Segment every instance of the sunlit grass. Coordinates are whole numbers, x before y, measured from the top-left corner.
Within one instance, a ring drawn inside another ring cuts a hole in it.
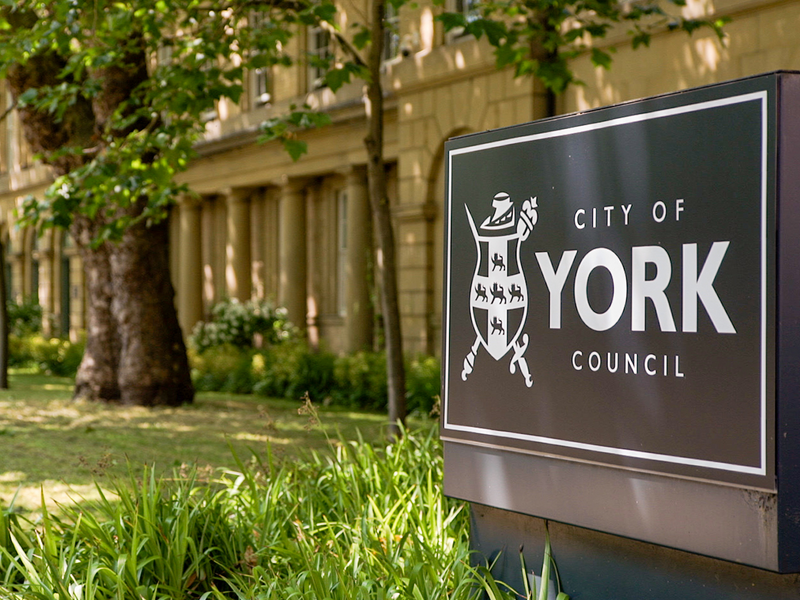
[[[124,476],[130,465],[151,465],[162,474],[182,465],[217,468],[231,466],[231,449],[244,455],[263,451],[269,442],[276,457],[295,456],[309,449],[320,449],[328,444],[327,437],[355,438],[358,430],[367,441],[380,439],[385,431],[385,415],[320,408],[323,417],[319,426],[309,427],[308,416],[297,413],[301,401],[267,400],[259,397],[220,393],[200,393],[194,404],[176,408],[125,407],[71,400],[73,381],[24,372],[11,372],[10,390],[0,390],[0,504],[7,506],[13,501],[17,508],[32,510],[39,506],[40,486],[44,487],[49,506],[66,499],[71,489],[92,495],[92,481]]]

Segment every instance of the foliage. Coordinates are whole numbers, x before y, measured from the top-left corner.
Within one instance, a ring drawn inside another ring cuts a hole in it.
[[[356,409],[385,410],[387,403],[386,357],[384,352],[362,352],[339,356],[323,350],[311,350],[304,341],[294,338],[259,350],[237,348],[232,345],[215,346],[202,352],[190,351],[193,382],[198,391],[224,391],[298,400],[307,393],[313,399],[330,405]],[[440,390],[440,362],[436,357],[420,356],[407,360],[407,402],[409,409],[427,415],[433,407]]]
[[[337,383],[337,388],[332,395],[335,403],[354,408],[366,408],[376,410],[385,409],[387,401],[387,377],[385,353],[367,352],[363,351],[347,356],[340,357],[335,363],[335,376]]]
[[[17,303],[14,299],[9,299],[7,302],[8,321],[10,325],[9,333],[18,337],[22,337],[40,332],[42,328],[42,323],[43,309],[33,298],[29,297],[24,299],[21,303]]]
[[[443,497],[441,448],[433,428],[427,433],[409,433],[396,443],[378,449],[366,443],[340,441],[327,452],[311,454],[306,461],[276,463],[271,455],[245,463],[237,458],[238,469],[225,471],[214,485],[203,484],[195,475],[176,473],[172,480],[158,480],[150,469],[115,484],[113,496],[101,491],[99,502],[67,504],[61,517],[45,512],[41,524],[35,529],[11,511],[0,512],[0,586],[18,599],[80,598],[89,600],[202,598],[220,600],[230,598],[289,599],[446,598],[455,600],[479,597],[483,589],[496,598],[509,598],[485,567],[471,567],[468,543],[468,516],[463,504]]]
[[[332,122],[329,115],[312,110],[309,105],[304,105],[299,109],[292,103],[289,113],[273,117],[265,121],[259,126],[260,134],[257,140],[260,144],[276,140],[281,142],[285,150],[295,162],[304,154],[308,152],[307,143],[297,138],[297,130],[326,126]]]
[[[23,206],[25,219],[48,226],[68,227],[76,213],[104,219],[99,239],[115,239],[135,221],[151,222],[163,219],[176,196],[188,190],[174,181],[174,175],[186,169],[194,154],[193,145],[204,133],[206,116],[223,99],[239,102],[247,69],[292,64],[296,59],[285,53],[290,39],[305,26],[334,19],[336,9],[330,1],[297,0],[290,3],[252,2],[238,3],[192,0],[99,0],[92,2],[25,0],[15,3],[3,2],[0,11],[0,78],[15,74],[20,67],[34,73],[42,60],[54,60],[59,67],[55,80],[22,88],[17,98],[18,108],[50,116],[69,137],[42,151],[42,158],[51,165],[75,156],[68,171],[55,179],[44,199],[29,197]],[[319,125],[325,119],[292,117],[295,128]],[[81,120],[86,121],[87,114],[96,121],[94,131],[81,133]],[[144,198],[147,206],[141,214],[130,215],[127,209]],[[262,16],[254,27],[252,16],[258,11]]]
[[[305,342],[298,340],[292,343],[275,346],[264,354],[265,361],[264,374],[254,389],[255,393],[297,400],[307,394],[312,398],[318,400],[328,398],[335,386],[334,371],[335,355],[325,351],[312,351]]]
[[[443,24],[446,31],[461,30],[480,39],[484,34],[495,50],[497,67],[514,66],[516,76],[531,75],[541,80],[547,89],[556,94],[562,93],[570,84],[579,83],[569,64],[570,60],[588,51],[593,64],[607,69],[611,66],[613,47],[607,51],[597,47],[596,42],[605,38],[614,27],[626,28],[634,48],[649,45],[653,32],[661,30],[681,30],[690,34],[701,28],[711,29],[720,40],[724,39],[723,26],[728,22],[727,18],[715,19],[687,18],[678,13],[686,4],[686,0],[669,0],[662,2],[651,0],[620,1],[616,0],[481,0],[471,13],[446,12],[437,17]],[[437,0],[440,5],[445,0]]]
[[[30,334],[22,336],[11,334],[9,338],[9,364],[16,367],[27,366],[33,366],[41,373],[58,376],[75,376],[83,355],[85,344],[85,338],[74,343],[66,339],[45,337],[40,334]]]
[[[192,380],[197,391],[222,391],[236,393],[251,393],[255,382],[251,361],[251,353],[231,345],[226,344],[212,347],[201,353],[190,349],[189,358],[192,369]]]
[[[441,390],[441,362],[436,356],[419,356],[409,361],[406,369],[407,381],[407,408],[410,413],[416,411],[426,414],[431,413],[435,406]]]
[[[270,345],[285,341],[296,334],[296,329],[288,322],[286,309],[274,306],[268,302],[252,300],[243,303],[236,299],[221,301],[213,307],[210,321],[196,323],[189,340],[190,344],[200,354],[211,348],[228,345],[241,349]]]

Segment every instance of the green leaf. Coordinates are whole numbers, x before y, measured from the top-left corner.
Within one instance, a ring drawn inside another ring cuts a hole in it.
[[[504,39],[507,39],[507,30],[504,23],[487,19],[480,19],[483,23],[483,28],[489,42],[495,47],[499,46]]]
[[[633,49],[637,49],[640,45],[641,46],[649,47],[651,36],[647,32],[640,31],[633,36],[632,43]]]
[[[38,90],[34,88],[29,88],[21,94],[18,98],[18,102],[20,106],[25,106],[31,104],[36,99],[38,94]]]
[[[593,48],[591,52],[591,60],[593,64],[597,67],[601,67],[607,70],[611,68],[612,59],[609,53],[596,48]]]
[[[303,154],[307,153],[307,144],[306,142],[291,138],[283,138],[282,143],[284,148],[295,163]]]
[[[313,14],[319,19],[324,22],[333,23],[337,13],[337,6],[328,0],[325,0],[319,5],[313,8]]]
[[[338,90],[345,84],[350,82],[351,73],[348,69],[342,68],[336,68],[328,71],[325,75],[325,81],[329,88],[334,92]]]
[[[435,18],[443,24],[445,31],[450,31],[459,27],[466,28],[468,24],[464,15],[460,13],[443,13]]]
[[[364,48],[369,43],[371,39],[371,35],[369,29],[363,27],[357,32],[353,38],[353,43],[356,48],[360,50]]]

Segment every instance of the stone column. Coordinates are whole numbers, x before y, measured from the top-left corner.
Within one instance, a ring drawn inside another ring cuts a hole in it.
[[[71,314],[70,321],[71,325],[70,338],[73,342],[77,340],[77,332],[82,331],[86,329],[86,318],[85,301],[86,297],[84,281],[85,277],[82,263],[80,258],[77,253],[70,255],[69,259],[70,265],[70,308]]]
[[[210,314],[211,309],[218,300],[216,289],[216,280],[222,276],[215,269],[216,234],[215,217],[216,209],[215,205],[217,201],[215,197],[205,197],[201,207],[201,234],[202,246],[201,250],[202,282],[203,315]]]
[[[24,258],[22,254],[18,252],[10,255],[11,269],[11,294],[9,298],[14,300],[15,302],[20,303],[23,297],[24,275]]]
[[[259,190],[251,200],[251,217],[250,224],[251,246],[251,291],[254,299],[265,300],[266,294],[265,248],[264,203],[265,205],[264,190]]]
[[[278,303],[287,309],[289,322],[305,330],[307,313],[306,268],[307,259],[306,238],[306,199],[304,189],[305,182],[292,182],[284,183],[281,192],[279,210],[279,286]]]
[[[230,298],[236,298],[243,302],[251,300],[251,252],[250,229],[250,196],[251,190],[244,188],[235,188],[226,190],[227,212],[227,231],[225,276],[227,292]]]
[[[38,291],[39,302],[43,310],[42,329],[45,336],[52,336],[56,334],[54,327],[56,318],[54,296],[55,289],[54,280],[55,272],[54,265],[53,234],[52,230],[41,236],[38,250],[34,251],[34,255],[37,259],[39,264]]]
[[[186,195],[179,200],[179,223],[178,288],[177,293],[179,322],[185,337],[189,335],[195,324],[203,318],[202,285],[202,247],[201,224],[201,199]]]
[[[364,168],[353,168],[347,174],[347,212],[346,229],[347,237],[345,279],[345,292],[346,314],[345,328],[346,348],[347,352],[355,352],[372,346],[373,311],[370,299],[369,276],[372,248],[372,226],[366,172]]]

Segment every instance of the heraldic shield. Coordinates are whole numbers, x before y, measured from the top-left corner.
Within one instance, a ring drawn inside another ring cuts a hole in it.
[[[509,368],[512,374],[519,368],[525,377],[527,386],[533,385],[523,353],[527,350],[528,338],[527,333],[520,339],[528,311],[528,291],[520,260],[520,245],[529,235],[537,219],[536,199],[532,198],[523,203],[519,220],[515,218],[515,208],[507,194],[501,191],[494,197],[493,204],[496,212],[482,223],[479,232],[468,207],[464,206],[478,251],[476,266],[471,284],[470,301],[471,319],[477,338],[464,362],[463,380],[471,373],[478,347],[482,345],[495,360],[501,360],[512,348],[514,352]]]
[[[478,248],[479,257],[473,277],[470,301],[471,316],[474,328],[483,345],[496,361],[506,355],[519,336],[526,319],[528,307],[528,294],[526,281],[519,265],[520,236],[515,232],[511,235],[483,236],[476,231],[470,215],[470,223]]]

